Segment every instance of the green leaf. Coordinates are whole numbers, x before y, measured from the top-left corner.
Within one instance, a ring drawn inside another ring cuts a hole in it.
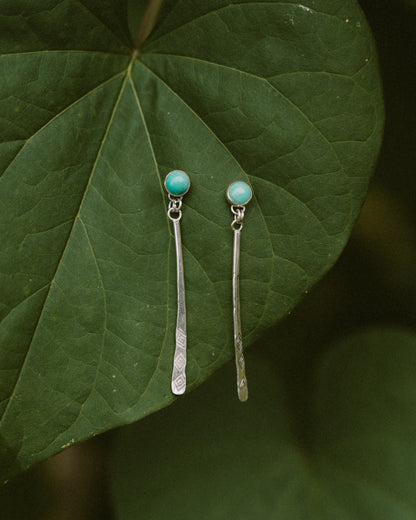
[[[335,345],[319,362],[311,383],[305,384],[303,398],[309,413],[303,419],[303,429],[297,429],[299,411],[292,405],[269,360],[249,357],[251,396],[247,404],[241,405],[227,389],[233,385],[233,366],[218,374],[204,387],[174,406],[133,426],[122,428],[116,435],[112,463],[112,487],[117,520],[129,520],[142,516],[156,520],[169,517],[187,520],[197,517],[201,520],[239,518],[243,520],[266,518],[318,520],[410,520],[415,518],[416,452],[414,448],[416,393],[416,337],[414,333],[400,330],[374,330],[351,336]]]
[[[242,242],[241,289],[244,342],[247,346],[265,329],[282,318],[334,262],[344,246],[363,201],[380,142],[383,116],[376,54],[370,32],[356,1],[306,0],[303,4],[278,2],[167,0],[163,6],[154,30],[135,59],[128,29],[142,17],[145,3],[102,0],[43,0],[29,3],[22,0],[1,0],[0,65],[1,81],[0,168],[0,438],[4,473],[16,472],[76,442],[113,427],[132,422],[172,402],[170,387],[176,313],[175,258],[172,230],[166,216],[166,197],[162,184],[167,172],[177,167],[188,172],[193,185],[184,202],[182,229],[187,294],[189,361],[187,369],[189,388],[195,387],[232,356],[231,271],[232,250],[231,214],[224,195],[229,182],[241,179],[252,183],[255,195],[246,213]]]

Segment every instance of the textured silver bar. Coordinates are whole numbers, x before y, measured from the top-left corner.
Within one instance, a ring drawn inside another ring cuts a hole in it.
[[[243,353],[242,334],[241,330],[240,307],[239,284],[240,256],[240,237],[241,229],[234,229],[233,265],[232,283],[233,289],[233,309],[234,337],[235,355],[237,374],[237,390],[240,401],[246,401],[248,398],[248,391],[247,380],[245,372],[245,362]]]
[[[176,395],[180,395],[184,393],[186,389],[186,362],[187,358],[186,351],[187,340],[186,333],[186,316],[185,293],[184,275],[181,236],[180,224],[179,219],[173,221],[175,238],[177,269],[177,314],[176,337],[176,345],[175,350],[171,384],[172,392]]]

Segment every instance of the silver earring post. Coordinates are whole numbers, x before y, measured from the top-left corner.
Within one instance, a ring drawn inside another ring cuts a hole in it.
[[[173,394],[180,395],[184,393],[186,389],[186,372],[187,350],[186,317],[185,286],[180,223],[182,216],[182,198],[188,191],[190,187],[190,180],[187,174],[180,170],[174,170],[167,175],[165,179],[165,187],[168,193],[169,201],[167,216],[173,222],[176,252],[177,278],[177,317],[175,341],[175,349],[171,383],[171,389]]]
[[[237,374],[237,386],[238,398],[243,402],[248,399],[248,389],[243,350],[240,309],[239,272],[240,274],[240,251],[241,231],[243,227],[243,220],[245,212],[245,205],[252,199],[252,191],[249,185],[243,182],[234,182],[227,188],[227,198],[231,205],[231,210],[234,216],[231,226],[234,233],[233,248],[232,290],[233,298],[233,316],[235,357]]]

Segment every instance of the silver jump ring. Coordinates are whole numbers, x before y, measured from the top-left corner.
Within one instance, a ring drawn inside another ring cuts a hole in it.
[[[170,202],[168,208],[171,209],[180,210],[182,206],[182,201],[181,199],[177,199]]]
[[[231,229],[234,231],[241,231],[242,227],[243,229],[243,224],[242,220],[239,220],[235,219],[231,224]]]
[[[169,202],[169,208],[181,209],[182,205],[182,201],[180,200],[176,200],[173,202]]]
[[[182,196],[173,196],[173,195],[169,193],[168,196],[169,200],[173,203],[178,203],[182,204]]]
[[[231,209],[232,213],[234,214],[236,218],[234,219],[238,222],[242,221],[244,217],[245,209],[245,207],[233,205],[232,204]]]
[[[169,219],[174,222],[180,220],[182,216],[182,211],[179,209],[174,207],[170,207],[168,210],[167,214]],[[172,217],[172,213],[176,213],[179,215],[175,218],[176,217]]]

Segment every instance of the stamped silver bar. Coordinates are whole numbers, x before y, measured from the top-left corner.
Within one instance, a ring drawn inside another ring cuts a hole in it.
[[[241,228],[234,230],[233,257],[233,271],[232,275],[233,301],[233,312],[234,334],[235,357],[237,373],[237,385],[238,397],[240,401],[246,401],[248,398],[248,388],[245,370],[245,362],[243,353],[242,334],[241,329],[240,306],[239,283],[240,259],[240,246]]]
[[[186,366],[187,356],[186,315],[185,292],[184,274],[180,223],[180,219],[173,220],[176,251],[177,273],[177,313],[176,336],[176,342],[172,375],[171,386],[172,392],[176,395],[180,395],[184,393],[186,389]]]

